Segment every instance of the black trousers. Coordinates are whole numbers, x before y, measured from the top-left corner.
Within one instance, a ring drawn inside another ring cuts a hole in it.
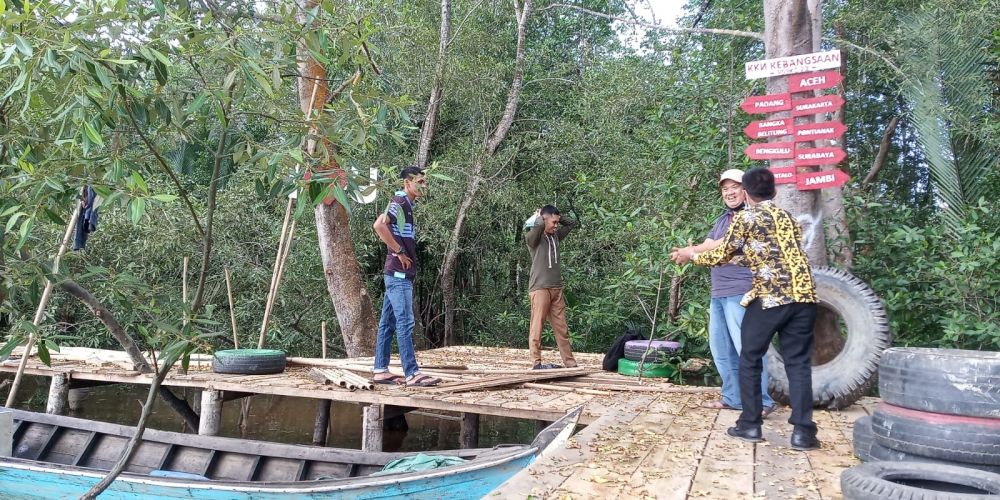
[[[814,346],[814,328],[818,307],[813,303],[794,303],[763,309],[759,299],[753,301],[748,307],[741,326],[742,349],[739,363],[740,393],[743,410],[736,424],[741,428],[759,428],[762,424],[761,413],[762,409],[761,376],[764,357],[775,333],[779,335],[780,349],[789,385],[789,394],[792,411],[789,423],[794,424],[796,432],[803,432],[810,436],[816,436],[816,426],[812,419],[813,399],[811,377],[811,358]]]

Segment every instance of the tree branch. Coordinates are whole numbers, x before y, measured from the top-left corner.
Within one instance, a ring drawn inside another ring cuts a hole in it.
[[[883,134],[878,151],[869,172],[861,183],[862,189],[872,184],[883,166],[889,151],[894,134],[901,117],[897,115],[892,118],[888,124]]]
[[[759,33],[738,30],[699,28],[691,28],[669,27],[658,24],[624,18],[603,13],[572,5],[557,3],[540,10],[546,10],[559,7],[578,11],[595,16],[628,24],[640,26],[651,29],[669,32],[680,33],[713,34],[742,37],[745,37],[763,41],[763,34]]]

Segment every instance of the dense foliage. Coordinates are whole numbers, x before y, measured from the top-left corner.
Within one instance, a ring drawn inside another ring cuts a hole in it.
[[[201,2],[30,2],[6,1],[0,68],[0,224],[4,225],[0,266],[0,325],[6,334],[25,335],[79,187],[93,184],[104,198],[98,229],[84,251],[71,253],[56,280],[71,278],[90,290],[134,336],[194,314],[200,331],[220,334],[211,343],[225,347],[230,330],[223,265],[232,269],[236,319],[242,342],[253,342],[259,330],[288,191],[307,186],[295,168],[317,161],[298,152],[307,128],[294,83],[296,42],[328,61],[329,80],[350,82],[355,67],[379,67],[352,86],[348,98],[329,103],[320,130],[334,141],[341,166],[382,171],[378,200],[370,206],[351,202],[352,235],[367,286],[379,306],[383,249],[370,224],[396,186],[393,174],[412,161],[438,51],[438,2],[323,2],[307,14],[323,19],[322,31],[302,34],[292,1],[261,11],[251,2],[215,2],[232,15],[200,9]],[[648,329],[655,314],[656,335],[682,339],[693,354],[705,349],[707,272],[669,264],[669,247],[703,238],[721,208],[715,178],[722,169],[748,166],[741,129],[749,119],[736,105],[763,84],[743,80],[743,62],[763,57],[759,40],[729,36],[635,32],[625,24],[543,2],[530,14],[524,91],[511,133],[490,163],[460,243],[457,279],[460,343],[526,347],[528,257],[521,230],[524,219],[542,204],[553,203],[582,224],[562,248],[571,334],[579,350],[602,351],[631,321]],[[846,0],[825,3],[830,47],[840,38],[868,50],[847,49],[848,147],[851,182],[845,189],[855,250],[854,271],[879,291],[889,309],[897,343],[1000,350],[999,217],[989,202],[954,197],[1000,189],[997,170],[1000,37],[997,2],[945,0],[874,2]],[[417,208],[421,273],[415,289],[422,346],[440,345],[443,314],[439,270],[471,164],[488,129],[502,113],[513,66],[515,19],[508,2],[453,1],[453,32],[440,121],[432,147],[431,196]],[[299,355],[318,355],[320,322],[329,322],[334,353],[339,342],[309,205],[329,196],[346,200],[338,185],[313,185],[298,201],[298,226],[267,343]],[[57,291],[42,330],[55,343],[115,346],[103,325],[73,297]],[[763,31],[760,2],[694,1],[680,25]],[[946,33],[904,29],[893,18],[921,26],[921,12],[952,18],[958,27]],[[933,102],[914,98],[928,76],[905,73],[919,67],[937,73],[944,90]],[[212,252],[203,288],[196,283],[204,251],[203,222],[214,205]],[[864,185],[891,118],[901,116],[878,176]],[[181,260],[190,256],[189,281],[204,294],[195,308],[181,299]],[[620,1],[582,0],[573,4],[627,18],[630,10]],[[913,50],[921,36],[933,37],[942,61]],[[926,119],[943,128],[950,149],[928,139]],[[979,48],[972,67],[948,46]],[[675,312],[668,308],[671,281],[681,284]],[[955,94],[954,67],[965,71],[964,93]],[[943,184],[948,167],[956,170],[957,184]]]

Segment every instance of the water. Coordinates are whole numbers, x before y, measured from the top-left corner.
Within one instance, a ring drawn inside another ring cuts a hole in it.
[[[246,427],[246,435],[242,435],[238,424],[241,411],[241,399],[224,403],[219,435],[224,436],[294,444],[311,444],[317,400],[279,396],[260,395],[250,397],[250,409]],[[149,386],[114,384],[74,390],[67,416],[134,426],[138,420]],[[384,451],[426,451],[459,448],[460,422],[418,414],[407,414],[408,430],[390,430],[387,425],[383,438]],[[479,447],[490,447],[500,444],[529,444],[537,431],[533,421],[486,415],[481,415]],[[335,402],[331,410],[327,447],[361,449],[362,411],[359,405]],[[24,376],[15,408],[44,412],[49,382],[47,377]],[[163,401],[157,401],[149,420],[148,428],[179,432],[189,432],[182,420]],[[197,405],[200,401],[200,391],[193,389],[173,389],[177,395],[184,398],[198,411]],[[5,402],[8,388],[3,388],[0,395]],[[12,376],[0,375],[1,384]]]

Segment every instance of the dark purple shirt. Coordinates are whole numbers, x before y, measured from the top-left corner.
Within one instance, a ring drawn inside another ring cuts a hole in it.
[[[409,199],[404,191],[397,191],[391,201],[386,212],[389,219],[389,224],[393,238],[401,247],[404,254],[410,258],[412,264],[409,268],[404,270],[399,259],[391,253],[388,253],[384,264],[384,275],[394,276],[400,273],[408,280],[413,281],[415,277],[417,268],[417,257],[415,237],[416,228],[414,224],[413,213],[414,202]]]
[[[731,264],[723,264],[723,265],[711,268],[711,298],[717,298],[743,295],[750,291],[752,284],[752,274],[750,268]],[[718,240],[724,236],[736,211],[727,208],[725,212],[716,220],[714,226],[708,235],[709,239]]]

